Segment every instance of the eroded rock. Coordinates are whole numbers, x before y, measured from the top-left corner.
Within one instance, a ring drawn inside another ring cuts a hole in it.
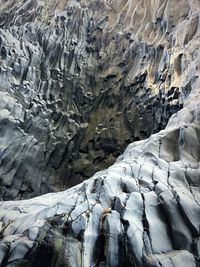
[[[4,201],[0,204],[0,266],[69,266],[73,267],[106,266],[198,267],[200,263],[200,181],[199,176],[200,140],[199,21],[199,6],[197,2],[183,0],[176,2],[168,0],[164,1],[51,1],[47,2],[30,0],[25,2],[15,1],[15,3],[1,1],[0,32],[1,57],[0,142],[1,193],[3,198],[23,198],[66,187],[90,175],[99,168],[110,167],[97,173],[91,178],[65,191],[48,194],[26,200]],[[127,143],[133,140],[149,137],[149,138],[131,143],[113,165],[114,159]]]
[[[177,9],[171,0],[154,2],[150,1],[74,1],[0,1],[0,75],[1,85],[0,90],[1,126],[0,153],[1,196],[5,199],[25,198],[67,188],[92,176],[95,172],[109,167],[131,142],[145,138],[165,127],[169,118],[183,106],[183,99],[189,95],[196,80],[199,67],[198,57],[199,35],[199,19],[198,15],[199,5],[185,0],[179,1]]]
[[[12,266],[16,263],[20,266],[120,266],[199,266],[199,230],[200,206],[198,201],[200,197],[199,162],[199,157],[194,157],[188,150],[188,144],[194,142],[199,149],[199,139],[195,138],[200,134],[200,122],[195,116],[189,117],[198,106],[199,98],[199,92],[195,99],[197,99],[175,115],[179,119],[170,122],[167,128],[145,140],[132,143],[110,168],[106,170],[96,173],[93,177],[81,184],[62,192],[49,194],[27,200],[17,201],[4,201],[1,205],[0,215],[1,219],[1,262],[6,266]],[[177,130],[182,137],[172,141],[172,137],[176,136]],[[162,153],[162,144],[170,149]],[[192,131],[190,136],[185,133]],[[184,127],[184,133],[180,132]],[[176,148],[179,152],[178,157]]]

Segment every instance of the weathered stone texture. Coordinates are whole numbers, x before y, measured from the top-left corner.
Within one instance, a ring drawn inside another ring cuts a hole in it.
[[[26,198],[48,192],[64,189],[77,183],[112,164],[130,142],[146,138],[165,127],[169,118],[183,106],[183,99],[188,96],[196,79],[197,68],[199,68],[198,56],[199,36],[199,3],[183,0],[177,2],[171,1],[98,1],[16,1],[0,1],[0,109],[1,126],[0,153],[1,194],[4,199]]]
[[[4,199],[24,198],[68,187],[90,176],[94,172],[109,165],[110,167],[97,173],[88,180],[62,192],[51,193],[27,200],[3,201],[0,205],[0,266],[16,267],[65,267],[200,267],[200,82],[199,78],[200,62],[199,1],[179,0],[141,0],[89,1],[85,0],[57,1],[4,1],[0,0],[0,52],[1,56],[0,79],[0,158],[1,194]],[[118,155],[128,143],[130,143],[123,154]]]

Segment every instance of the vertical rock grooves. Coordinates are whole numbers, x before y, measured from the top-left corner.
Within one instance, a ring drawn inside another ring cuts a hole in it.
[[[129,143],[146,138],[165,127],[171,115],[183,107],[184,99],[189,95],[196,80],[199,66],[198,56],[199,34],[199,4],[194,1],[180,0],[178,4],[170,0],[149,1],[145,0],[89,1],[64,0],[54,1],[49,0],[37,1],[1,0],[0,5],[0,105],[1,110],[0,125],[0,189],[1,195],[5,200],[12,199],[27,198],[53,191],[63,190],[90,177],[96,172],[111,166]]]
[[[11,201],[2,201],[0,211],[0,266],[18,267],[27,266],[52,267],[56,266],[85,267],[119,267],[123,266],[138,267],[148,266],[155,267],[200,267],[200,167],[200,87],[199,74],[200,64],[199,1],[185,0],[176,1],[168,0],[160,0],[156,1],[144,0],[89,1],[85,0],[53,1],[2,1],[0,6],[0,186],[2,199]],[[66,188],[91,176],[91,178],[64,191],[51,193],[26,200],[16,200]],[[122,155],[118,155],[128,143],[130,143]],[[98,169],[105,169],[93,174]]]

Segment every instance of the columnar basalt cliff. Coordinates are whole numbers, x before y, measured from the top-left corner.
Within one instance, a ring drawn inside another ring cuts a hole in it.
[[[199,3],[183,0],[178,2],[162,0],[156,1],[85,1],[49,1],[2,1],[0,3],[0,90],[1,126],[0,153],[1,194],[4,199],[26,198],[48,192],[60,190],[69,187],[90,177],[96,172],[110,166],[131,142],[146,138],[164,128],[169,118],[182,107],[184,98],[189,94],[196,77],[199,62],[195,64],[199,42],[198,18]]]
[[[125,266],[136,267],[191,267],[200,266],[200,98],[200,29],[199,24],[200,2],[192,0],[106,0],[46,0],[8,1],[0,0],[0,194],[3,200],[0,207],[0,266],[16,266],[45,267],[49,266],[92,267],[121,267]],[[67,190],[20,201],[15,199],[28,198],[52,191],[62,190],[81,183]]]

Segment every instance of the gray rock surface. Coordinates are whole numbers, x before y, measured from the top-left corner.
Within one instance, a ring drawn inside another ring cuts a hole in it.
[[[97,173],[87,181],[63,192],[51,193],[27,200],[2,202],[0,211],[1,225],[0,258],[1,266],[71,266],[75,267],[82,266],[126,266],[191,267],[199,266],[200,254],[200,183],[199,174],[200,144],[200,115],[199,101],[200,97],[199,84],[197,82],[190,95],[190,99],[183,109],[173,116],[166,129],[161,131],[147,139],[130,144],[122,155],[117,159],[116,163],[106,170]]]
[[[1,1],[0,6],[0,133],[0,194],[3,199],[15,199],[31,197],[53,191],[63,190],[90,177],[96,172],[112,165],[128,144],[134,141],[146,138],[165,127],[169,118],[183,106],[183,99],[188,96],[196,79],[199,66],[198,50],[199,46],[199,2],[182,0],[177,3],[171,0],[161,1],[122,0],[112,1],[99,0],[95,1],[79,0],[40,1],[36,0],[18,1]]]
[[[29,1],[0,1],[1,68],[0,129],[0,165],[2,198],[7,199],[24,198],[69,186],[88,176],[95,170],[110,163],[110,167],[97,173],[91,178],[65,191],[48,194],[26,200],[1,201],[0,206],[0,266],[16,267],[52,267],[56,266],[85,267],[128,267],[200,267],[200,83],[199,76],[200,64],[199,1],[180,0],[176,2],[171,0],[159,1],[141,0],[123,1]],[[145,138],[150,135],[148,139],[132,142],[112,166],[111,162],[125,145],[132,140]]]

